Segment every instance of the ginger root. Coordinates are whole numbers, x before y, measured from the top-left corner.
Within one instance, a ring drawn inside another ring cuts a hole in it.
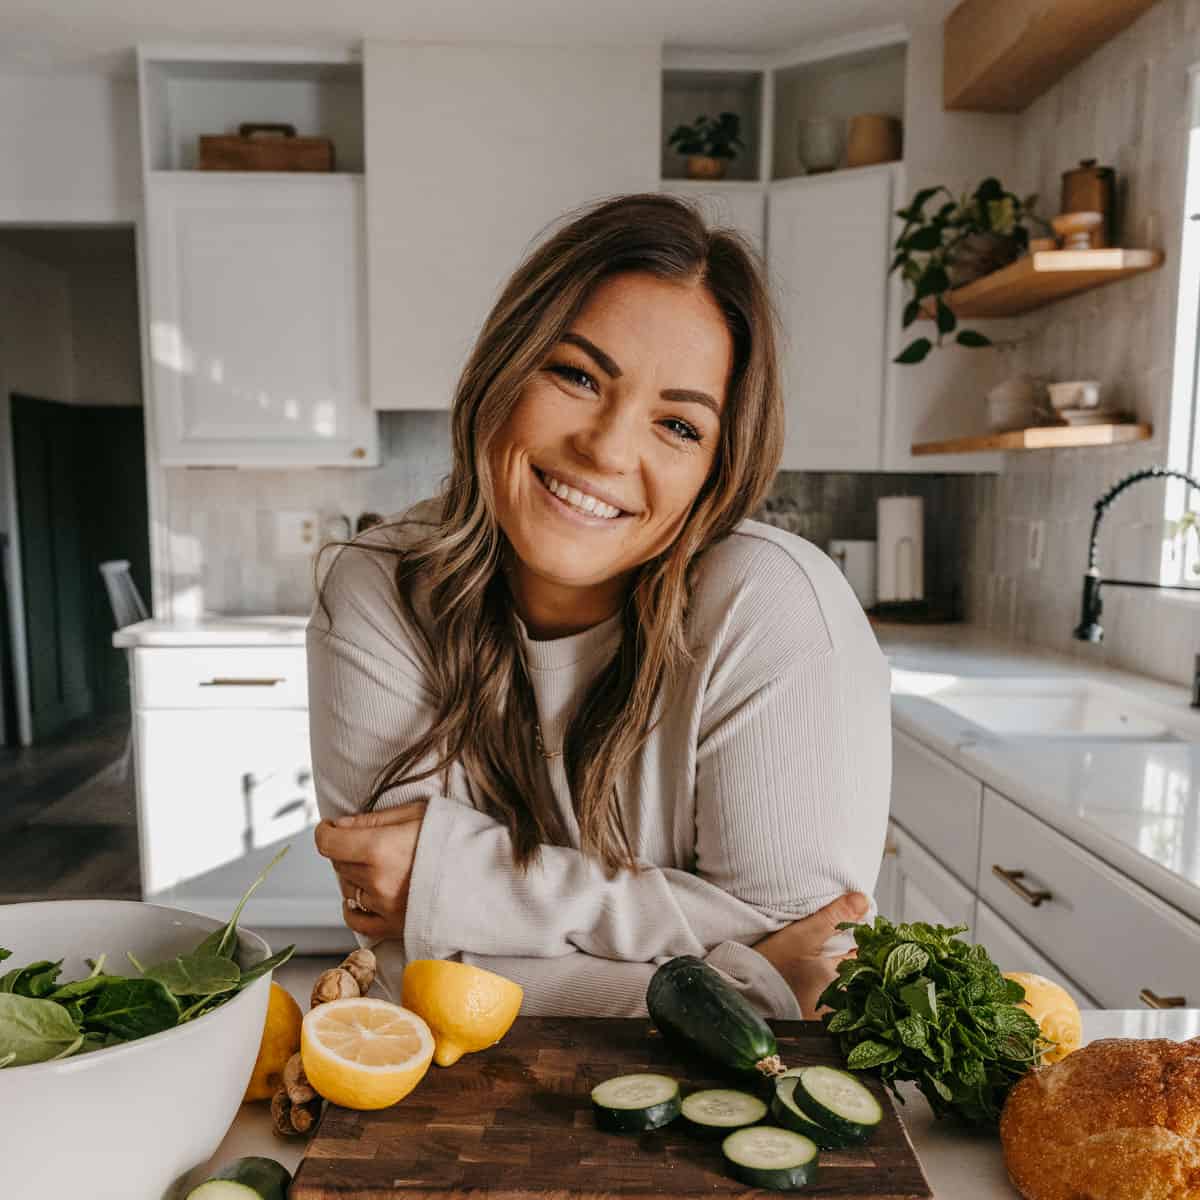
[[[301,1055],[297,1052],[291,1056],[284,1068],[281,1084],[271,1100],[272,1119],[276,1132],[283,1136],[305,1135],[312,1130],[320,1114],[323,1100],[309,1082],[304,1071]],[[311,1007],[334,1000],[366,995],[375,980],[376,958],[369,949],[358,949],[347,956],[339,966],[323,972],[315,982],[311,997]]]
[[[366,995],[375,979],[376,961],[374,954],[368,949],[360,949],[353,952],[337,967],[324,971],[317,979],[312,990],[310,1007],[336,1000]]]
[[[293,1103],[286,1090],[282,1089],[272,1097],[271,1108],[272,1118],[275,1131],[282,1136],[293,1136],[304,1135],[310,1132],[320,1115],[322,1100],[314,1094],[313,1100],[300,1104]]]

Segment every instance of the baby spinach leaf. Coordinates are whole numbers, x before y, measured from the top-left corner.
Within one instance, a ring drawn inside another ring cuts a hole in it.
[[[237,990],[241,991],[256,979],[286,962],[293,956],[296,948],[294,944],[286,947],[242,972]]]
[[[244,906],[256,889],[260,886],[274,866],[290,850],[290,843],[281,848],[242,896],[229,922],[222,928],[215,931],[203,940],[193,953],[200,954],[214,954],[229,958],[236,958],[237,940],[237,924]]]
[[[63,959],[56,962],[41,961],[30,964],[25,967],[13,969],[0,978],[0,993],[14,994],[34,998],[42,998],[54,989],[56,979],[61,970]]]
[[[193,953],[179,956],[147,969],[143,978],[157,980],[176,996],[205,997],[236,989],[242,974],[236,963],[227,958],[210,954]]]
[[[172,1027],[177,1023],[179,1015],[179,1003],[163,984],[156,980],[143,979],[116,979],[100,993],[95,1005],[87,1015],[88,1031],[97,1029],[117,1034],[125,1040],[140,1038]]]
[[[139,973],[144,976],[146,968],[139,961],[131,951],[127,951],[126,956],[129,961]]]
[[[83,1037],[66,1010],[52,1001],[4,992],[0,997],[0,1054],[9,1066],[21,1066],[67,1056],[75,1052],[83,1044]]]
[[[0,947],[0,962],[10,957],[12,952],[6,948]]]
[[[0,1057],[0,1070],[10,1065],[15,1061],[16,1055],[16,1051],[12,1051]]]
[[[105,975],[94,975],[65,984],[57,988],[45,998],[62,1003],[78,1000],[92,995],[120,981],[122,977]]]

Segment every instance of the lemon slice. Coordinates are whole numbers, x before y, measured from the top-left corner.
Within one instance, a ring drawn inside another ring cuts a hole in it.
[[[402,980],[402,998],[404,1005],[424,1019],[432,1029],[436,1045],[434,1060],[441,1067],[452,1065],[465,1053],[482,1050],[495,1044],[508,1032],[518,1014],[523,998],[523,989],[516,983],[498,974],[466,964],[441,960],[414,960],[405,967]]]
[[[364,1110],[388,1107],[407,1096],[425,1075],[433,1056],[434,1040],[429,1028],[420,1016],[388,1001],[375,997],[344,998],[315,1006],[304,1017],[301,1029],[301,1057],[305,1073],[313,1088],[327,1100],[351,1109]]]

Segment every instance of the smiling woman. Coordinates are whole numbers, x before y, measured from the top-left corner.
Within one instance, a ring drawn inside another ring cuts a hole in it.
[[[778,465],[783,422],[770,303],[755,258],[733,234],[708,228],[689,204],[648,194],[603,202],[566,223],[516,270],[489,317],[460,379],[453,410],[454,464],[442,493],[339,549],[308,628],[313,764],[324,817],[316,841],[339,875],[349,926],[378,950],[382,982],[395,993],[407,960],[455,957],[505,974],[525,987],[527,1013],[641,1014],[654,964],[681,953],[704,957],[770,1015],[809,1013],[847,944],[835,923],[866,915],[882,850],[890,777],[888,669],[853,594],[829,558],[804,540],[751,521]]]

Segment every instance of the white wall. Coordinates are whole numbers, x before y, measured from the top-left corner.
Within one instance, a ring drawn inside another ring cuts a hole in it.
[[[140,207],[140,173],[135,82],[96,76],[1,74],[0,83],[0,223],[129,222],[137,218]]]
[[[74,362],[73,403],[87,405],[138,406],[142,404],[141,366],[136,268],[131,241],[129,258],[112,261],[81,262],[67,267]]]

